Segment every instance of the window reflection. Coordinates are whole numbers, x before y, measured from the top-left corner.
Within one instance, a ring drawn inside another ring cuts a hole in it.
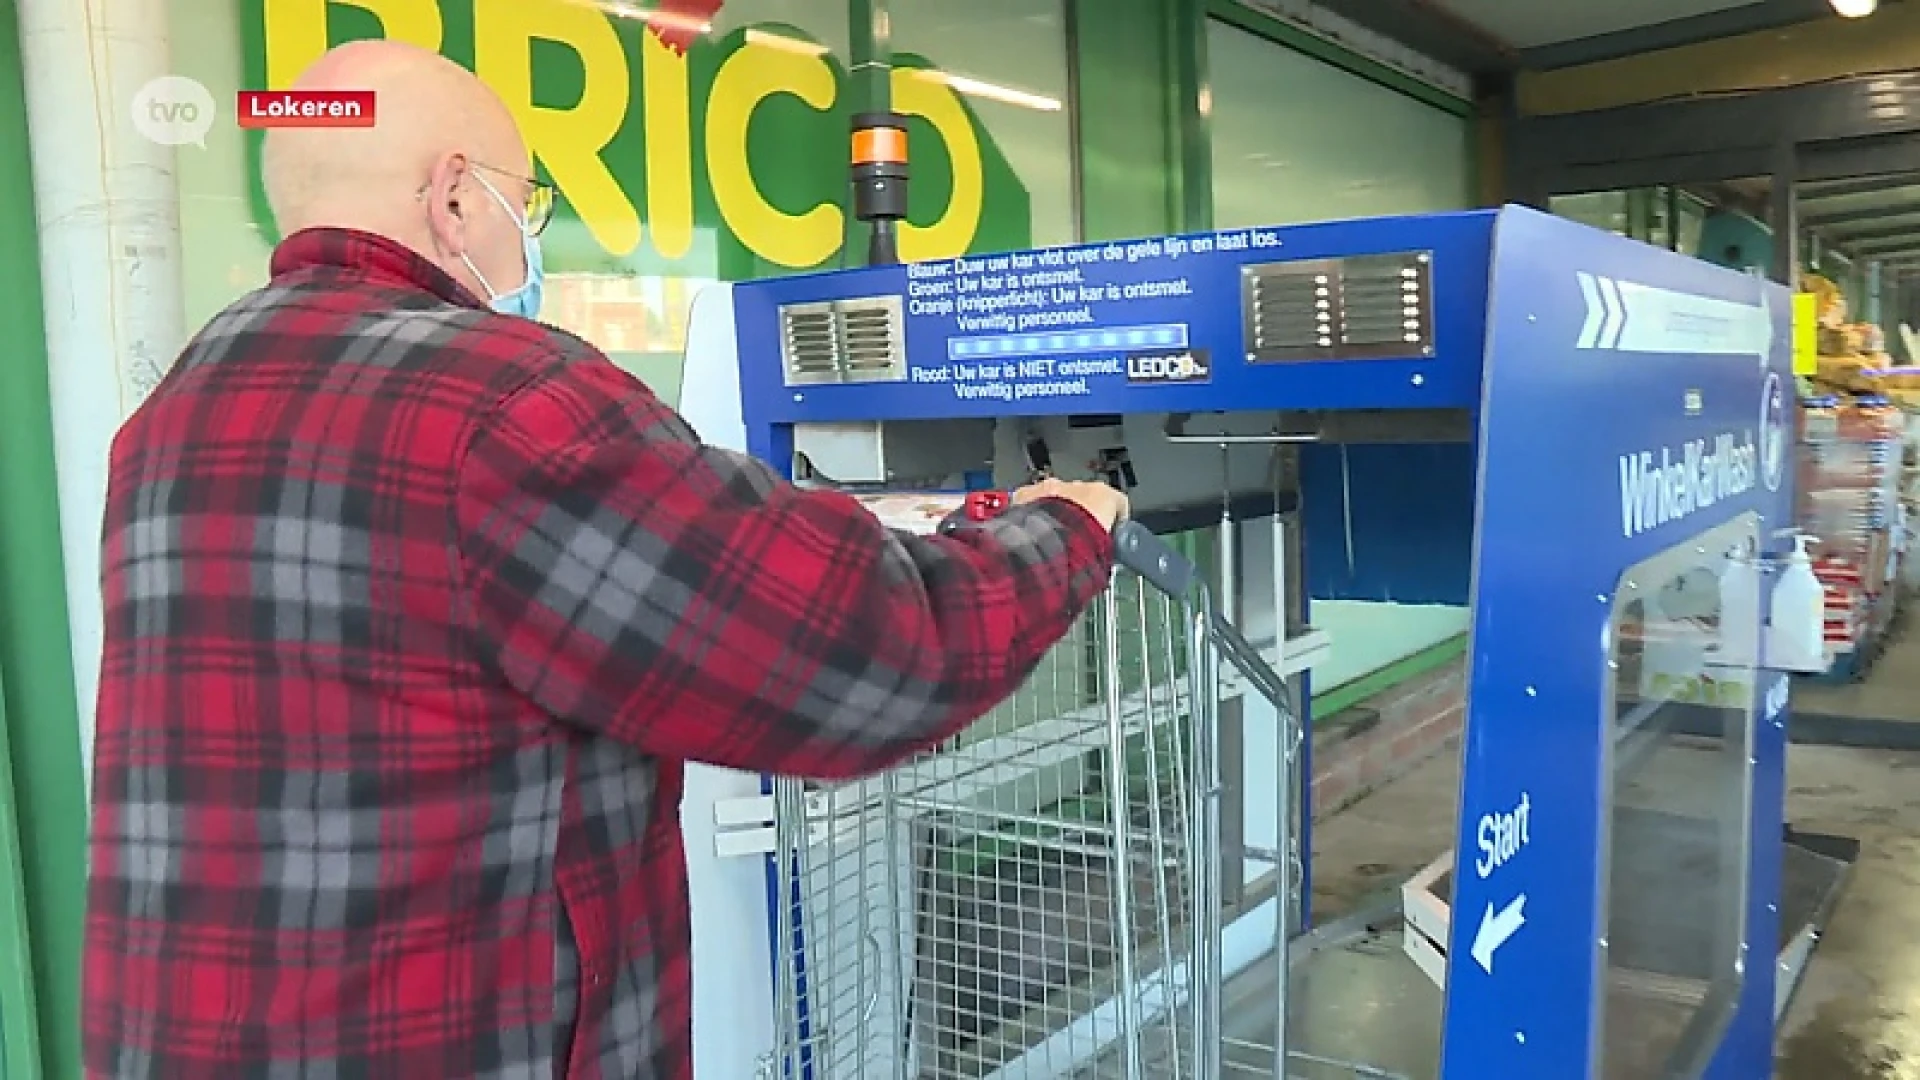
[[[1679,1080],[1701,1074],[1733,1009],[1744,975],[1749,838],[1751,725],[1754,712],[1753,626],[1722,626],[1724,553],[1750,550],[1754,526],[1745,520],[1687,541],[1629,572],[1616,594],[1610,663],[1614,687],[1606,805],[1602,1071],[1603,1080]]]

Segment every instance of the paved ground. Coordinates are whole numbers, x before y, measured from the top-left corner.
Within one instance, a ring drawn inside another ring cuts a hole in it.
[[[1808,828],[1861,838],[1862,856],[1826,936],[1820,944],[1783,1027],[1777,1068],[1779,1080],[1920,1080],[1920,754],[1801,747],[1790,755],[1789,815]],[[1920,709],[1920,694],[1907,706]]]
[[[1803,829],[1858,837],[1863,851],[1827,935],[1816,951],[1783,1028],[1777,1064],[1779,1080],[1920,1080],[1920,754],[1799,746],[1790,750],[1788,819]],[[1457,759],[1449,753],[1422,766],[1411,775],[1316,827],[1315,902],[1322,920],[1406,878],[1451,843],[1457,787]],[[1920,713],[1920,689],[1906,706]],[[1918,656],[1900,668],[1920,672]]]

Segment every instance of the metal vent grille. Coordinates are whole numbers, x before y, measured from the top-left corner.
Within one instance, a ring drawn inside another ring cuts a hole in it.
[[[1246,266],[1242,269],[1244,330],[1247,359],[1252,363],[1329,360],[1409,359],[1433,356],[1431,253],[1407,252],[1323,260],[1309,260]]]
[[[780,309],[783,358],[788,385],[857,382],[901,381],[906,375],[903,309],[899,297],[873,297],[788,305]]]
[[[1338,341],[1338,315],[1335,308],[1338,283],[1337,266],[1333,262],[1321,260],[1247,267],[1244,272],[1247,341],[1249,357],[1260,360],[1331,355]]]
[[[830,303],[791,305],[781,309],[782,349],[789,383],[838,381],[840,348],[837,321]]]

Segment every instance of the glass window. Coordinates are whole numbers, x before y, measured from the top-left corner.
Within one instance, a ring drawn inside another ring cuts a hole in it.
[[[1606,914],[1602,936],[1603,1066],[1598,1075],[1673,1079],[1699,1076],[1718,1042],[1719,1027],[1735,1008],[1744,970],[1749,844],[1750,767],[1758,637],[1757,601],[1722,594],[1726,560],[1754,550],[1755,530],[1751,516],[1687,541],[1628,572],[1616,593],[1610,665],[1614,683],[1605,824]],[[1741,611],[1737,625],[1721,626],[1722,611]],[[1764,957],[1776,943],[1762,942]]]
[[[1671,220],[1673,205],[1669,188],[1662,186],[1646,189],[1647,207],[1647,223],[1643,239],[1653,246],[1669,249],[1673,247],[1675,231]]]
[[[1691,256],[1699,256],[1701,238],[1707,214],[1707,204],[1693,195],[1683,192],[1678,197],[1677,218],[1677,232],[1675,250]]]
[[[1468,121],[1235,27],[1215,21],[1208,28],[1214,211],[1215,225],[1224,228],[1458,209],[1472,204]]]
[[[207,136],[204,150],[183,147],[175,159],[180,197],[181,257],[186,325],[190,334],[239,295],[265,281],[272,243],[262,203],[256,199],[251,179],[254,166],[247,154],[245,137],[231,123],[216,123]],[[207,85],[215,102],[233,102],[238,90],[255,85],[247,76],[249,46],[232,4],[208,0],[186,0],[169,5],[170,33],[175,42],[192,42],[194,47],[174,49],[177,72]]]
[[[1208,66],[1211,82],[1212,173],[1215,226],[1222,228],[1453,210],[1473,205],[1469,121],[1236,27],[1213,20],[1208,27]],[[1335,643],[1332,656],[1315,674],[1315,691],[1329,691],[1466,631],[1469,621],[1465,607],[1422,607],[1314,596],[1313,625],[1330,629]],[[1307,447],[1302,456],[1339,452],[1331,447]],[[1212,529],[1199,541],[1211,545]]]
[[[461,0],[399,4],[354,0],[298,5],[229,0],[180,0],[170,6],[173,36],[196,44],[178,57],[182,73],[205,83],[219,102],[241,88],[286,85],[322,45],[385,34],[421,41],[478,70],[517,110],[541,171],[561,192],[559,209],[543,240],[549,278],[543,319],[590,339],[672,401],[677,401],[688,306],[707,283],[843,265],[848,224],[847,132],[856,101],[848,7],[842,0],[728,0],[711,16],[618,15],[560,0],[525,0],[507,5]],[[897,6],[895,49],[929,75],[899,70],[892,79],[895,107],[913,117],[913,206],[900,246],[907,257],[934,257],[1071,240],[1073,222],[1063,21],[1058,3],[1039,8],[1009,0],[985,0],[952,11],[928,1]],[[202,151],[179,155],[187,318],[195,329],[236,296],[264,280],[275,233],[256,179],[257,138],[220,124]],[[582,120],[580,112],[622,103],[625,110]]]
[[[1236,27],[1213,20],[1208,26],[1214,219],[1219,228],[1454,210],[1473,205],[1469,121]],[[1316,692],[1331,690],[1466,631],[1469,623],[1465,607],[1422,607],[1314,596],[1313,625],[1332,630],[1334,655],[1314,675]],[[1331,447],[1307,447],[1302,456],[1339,452]],[[1200,542],[1213,543],[1210,529]]]
[[[1074,158],[1064,5],[1057,0],[974,0],[960,5],[949,0],[894,0],[889,6],[894,65],[960,93],[978,123],[990,136],[1028,202],[1026,237],[1005,247],[1069,244],[1076,241]],[[917,170],[912,183],[924,183]]]
[[[1551,196],[1548,207],[1552,213],[1598,229],[1622,235],[1629,235],[1630,229],[1628,194],[1625,190]]]

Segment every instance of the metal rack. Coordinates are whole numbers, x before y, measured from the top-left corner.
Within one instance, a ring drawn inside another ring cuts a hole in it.
[[[829,787],[785,780],[775,784],[778,932],[777,1049],[762,1075],[823,1080],[1009,1080],[1046,1077],[1209,1078],[1221,1074],[1223,958],[1218,704],[1225,670],[1274,704],[1284,726],[1275,777],[1290,777],[1301,735],[1282,679],[1215,609],[1194,565],[1144,528],[1128,522],[1115,531],[1119,569],[1112,587],[1012,699],[960,737],[879,777]],[[1287,975],[1272,937],[1266,944],[1276,1021],[1285,1015]],[[1274,929],[1289,926],[1290,888],[1276,895]],[[1279,1023],[1272,1058],[1284,1054],[1285,1024]],[[1282,820],[1279,849],[1292,847]]]

